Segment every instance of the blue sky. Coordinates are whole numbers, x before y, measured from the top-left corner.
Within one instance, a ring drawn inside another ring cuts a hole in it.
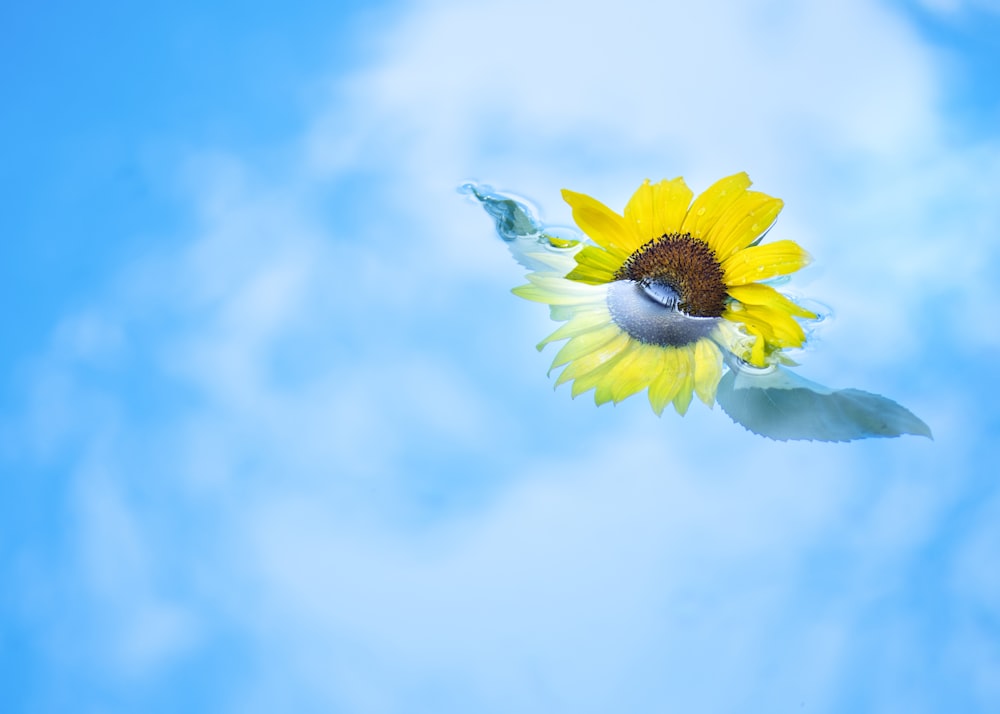
[[[1000,332],[991,310],[1000,260],[1000,163],[999,6],[986,1],[703,4],[512,2],[503,7],[442,1],[399,4],[92,4],[0,9],[2,128],[0,466],[0,688],[5,711],[714,712],[996,711],[1000,705],[1000,491],[995,482],[1000,395],[994,379]],[[481,211],[454,191],[471,178],[530,197],[552,224],[570,221],[558,190],[572,187],[620,208],[642,179],[684,175],[696,191],[739,169],[787,204],[772,236],[798,240],[816,259],[788,288],[833,309],[798,371],[824,384],[881,392],[910,407],[934,428],[935,441],[907,437],[842,445],[770,442],[745,433],[716,408],[656,418],[642,398],[602,408],[553,388],[534,344],[553,328],[543,309],[508,293],[523,278]]]

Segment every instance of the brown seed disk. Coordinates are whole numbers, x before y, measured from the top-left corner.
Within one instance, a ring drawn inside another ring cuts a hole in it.
[[[720,317],[724,312],[727,296],[723,270],[712,249],[704,242],[686,233],[664,235],[649,241],[632,254],[614,275],[615,280],[631,280],[645,286],[653,284],[666,285],[678,294],[678,308],[689,315],[700,317]]]

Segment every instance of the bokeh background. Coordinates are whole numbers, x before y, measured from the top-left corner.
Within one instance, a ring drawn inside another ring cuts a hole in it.
[[[1000,6],[988,0],[687,2],[200,2],[4,4],[0,11],[0,709],[6,712],[987,712],[1000,710],[1000,534],[997,276],[1000,271]],[[585,191],[619,210],[641,180],[684,176],[696,191],[740,169],[787,205],[771,236],[798,240],[816,259],[788,288],[832,308],[799,372],[824,384],[877,391],[905,403],[933,427],[935,441],[909,437],[841,445],[771,442],[745,433],[717,408],[655,418],[643,398],[603,407],[554,389],[534,344],[554,327],[543,308],[509,295],[522,276],[482,211],[454,189],[472,179],[530,197],[550,224],[570,222],[558,189]]]

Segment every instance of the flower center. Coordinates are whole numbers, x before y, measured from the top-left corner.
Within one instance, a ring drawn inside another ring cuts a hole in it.
[[[723,271],[712,250],[706,243],[687,234],[669,234],[649,241],[632,254],[613,276],[617,280],[631,280],[645,287],[658,286],[655,291],[671,290],[676,296],[675,306],[688,315],[696,317],[720,317],[724,312],[727,295]]]
[[[649,241],[632,254],[615,274],[613,282],[608,285],[608,306],[613,320],[632,337],[644,343],[677,347],[692,343],[708,335],[724,311],[727,295],[722,269],[710,246],[688,234],[669,234]]]

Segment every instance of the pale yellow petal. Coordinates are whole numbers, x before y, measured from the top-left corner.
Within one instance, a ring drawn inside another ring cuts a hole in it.
[[[733,355],[748,362],[755,342],[756,337],[749,334],[744,324],[740,322],[727,310],[717,325],[711,337],[716,343],[724,356]]]
[[[588,297],[604,297],[603,289],[590,285],[582,284],[578,282],[566,280],[564,276],[549,272],[532,272],[525,275],[529,282],[541,288],[564,294],[578,295]]]
[[[604,369],[595,385],[595,404],[600,405],[613,399],[616,385],[624,378],[621,371],[624,364],[626,372],[642,343],[633,340],[623,349],[613,364]]]
[[[658,375],[662,365],[662,355],[664,348],[656,345],[640,344],[636,357],[630,367],[629,373],[623,378],[613,396],[616,402],[621,401],[632,394],[637,393],[648,386]]]
[[[809,255],[797,244],[789,239],[747,248],[736,253],[723,262],[724,280],[727,286],[737,286],[757,282],[793,272],[805,266],[809,261]]]
[[[577,372],[572,385],[571,394],[573,398],[595,387],[605,379],[608,372],[627,352],[629,347],[634,342],[629,339],[622,344],[613,345],[613,349],[605,351],[601,356],[601,360],[596,366],[592,366],[596,360],[587,358],[578,362],[571,363],[564,371]],[[557,386],[564,377],[561,373]],[[579,367],[579,371],[574,369]]]
[[[544,250],[540,244],[538,249],[525,250],[524,258],[539,263],[547,268],[547,270],[536,270],[536,272],[550,272],[564,275],[576,265],[575,255],[580,249],[566,250],[557,252],[550,250]]]
[[[543,349],[549,343],[573,337],[602,327],[612,323],[611,316],[606,307],[602,309],[588,309],[582,310],[573,315],[568,321],[541,341],[536,346],[539,351]]]
[[[614,322],[573,337],[559,350],[552,363],[553,369],[569,362],[576,360],[600,348],[622,334],[621,330]]]
[[[575,399],[578,396],[594,388],[600,380],[603,375],[603,370],[597,370],[589,374],[576,378],[571,385],[571,397]]]
[[[512,289],[511,292],[521,298],[531,301],[553,305],[566,304],[575,304],[579,302],[579,298],[572,296],[567,296],[547,290],[541,289],[534,285],[521,285]]]
[[[723,361],[721,352],[715,344],[709,339],[702,339],[696,343],[694,358],[694,390],[701,401],[710,407],[714,405],[716,391],[722,375]]]
[[[673,400],[673,404],[676,411],[683,416],[686,412],[692,400],[694,388],[694,351],[692,347],[686,346],[677,350],[678,356],[678,373],[677,380],[678,388]]]
[[[649,385],[648,396],[651,407],[660,416],[665,406],[673,400],[680,387],[678,349],[670,346],[662,350],[656,376]]]
[[[607,362],[596,369],[575,379],[572,384],[571,389],[571,395],[574,399],[581,394],[595,388],[605,380],[607,371],[621,358],[621,352],[610,359]],[[595,389],[595,404],[600,405],[606,402],[608,399],[600,400]]]
[[[693,237],[705,239],[709,232],[722,217],[731,205],[743,195],[751,183],[746,172],[742,172],[719,180],[696,198],[688,211],[681,228],[681,232],[690,233]]]
[[[617,403],[647,387],[657,375],[662,347],[633,342],[631,346],[609,370],[599,384],[595,393],[595,398],[603,401],[612,400]]]
[[[569,363],[560,374],[556,381],[556,387],[570,379],[575,379],[583,376],[606,365],[611,359],[616,358],[632,339],[627,333],[621,332],[617,337],[575,360]],[[553,363],[553,367],[559,366]]]
[[[589,305],[550,305],[549,309],[551,319],[556,322],[564,322],[571,319],[575,315],[584,310],[590,311],[600,309],[601,305]],[[606,309],[606,303],[603,307]]]
[[[579,306],[603,304],[606,300],[606,290],[603,286],[589,285],[579,282],[568,280],[562,276],[550,273],[528,273],[527,278],[531,284],[515,287],[512,291],[515,295],[532,301],[546,303],[552,305],[574,305]]]

